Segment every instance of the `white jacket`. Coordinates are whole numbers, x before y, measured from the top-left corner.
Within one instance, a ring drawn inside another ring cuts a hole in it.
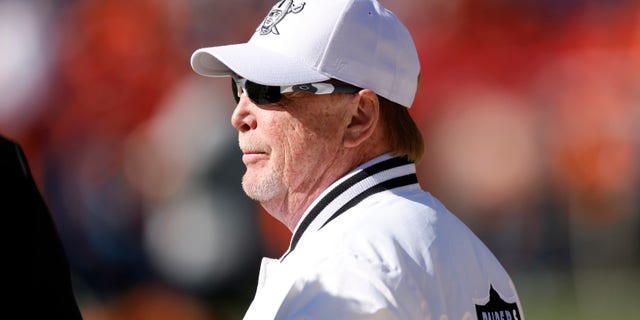
[[[414,164],[385,154],[356,169],[330,186],[306,211],[294,233],[290,247],[286,254],[279,260],[263,258],[256,295],[244,319],[459,319],[500,320],[523,319],[521,304],[515,288],[508,274],[487,247],[458,219],[437,200],[419,187]]]

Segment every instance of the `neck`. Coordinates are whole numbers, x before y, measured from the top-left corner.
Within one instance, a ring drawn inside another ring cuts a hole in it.
[[[302,181],[299,185],[292,187],[284,195],[260,203],[267,212],[286,226],[293,233],[303,215],[309,207],[329,186],[355,168],[360,165],[376,157],[383,153],[368,156],[362,153],[353,152],[351,156],[345,157],[337,157],[331,161],[326,162],[327,164],[323,170],[319,170],[312,172],[306,177]]]

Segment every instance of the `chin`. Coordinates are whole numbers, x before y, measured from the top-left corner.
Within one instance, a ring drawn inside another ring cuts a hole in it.
[[[277,196],[282,185],[278,175],[273,172],[274,171],[264,174],[250,174],[248,171],[243,178],[242,183],[243,190],[249,198],[259,202],[266,202],[273,199]]]

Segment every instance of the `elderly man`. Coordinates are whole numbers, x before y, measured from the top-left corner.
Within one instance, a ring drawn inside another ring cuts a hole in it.
[[[247,43],[198,49],[190,60],[195,71],[206,76],[228,76],[237,102],[231,121],[238,133],[246,171],[242,183],[245,192],[294,233],[288,251],[278,259],[263,259],[256,295],[244,319],[522,319],[522,308],[515,288],[508,274],[494,256],[470,230],[431,195],[420,188],[413,163],[420,160],[423,150],[421,134],[409,114],[419,80],[419,63],[414,43],[408,31],[396,17],[374,0],[282,0],[276,3]]]

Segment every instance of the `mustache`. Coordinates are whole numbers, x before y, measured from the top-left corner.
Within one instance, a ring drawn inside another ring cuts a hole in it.
[[[240,149],[244,152],[261,152],[266,153],[269,149],[267,145],[251,140],[239,140],[239,145]]]

